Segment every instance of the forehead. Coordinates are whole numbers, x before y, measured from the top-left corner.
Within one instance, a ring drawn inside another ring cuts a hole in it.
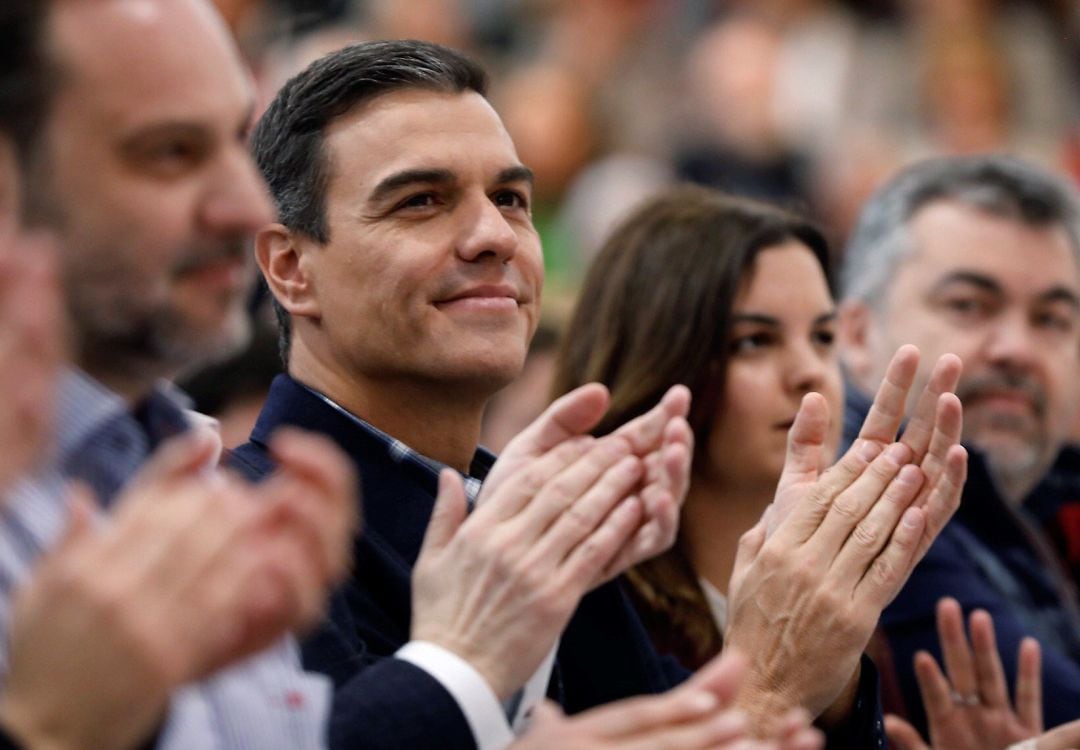
[[[807,305],[817,308],[833,304],[820,263],[810,248],[798,240],[791,239],[779,244],[764,248],[757,253],[751,267],[741,280],[739,293],[736,298],[736,307],[771,306],[781,310],[798,308]]]
[[[487,176],[491,173],[519,163],[514,145],[499,117],[486,99],[476,92],[448,93],[408,89],[384,94],[356,108],[332,123],[326,130],[326,152],[331,164],[331,186],[344,183],[362,190],[373,188],[385,177],[407,169],[446,168],[462,178]]]
[[[1080,273],[1066,230],[1060,225],[1032,226],[1014,218],[998,216],[951,200],[939,200],[924,206],[912,218],[910,226],[915,249],[900,265],[898,277],[929,285],[934,283],[942,276],[957,270],[974,271],[995,280],[1004,288],[1038,293],[1049,287],[1062,286],[1075,289],[1080,288]]]
[[[121,131],[155,119],[181,119],[236,116],[251,105],[251,83],[231,39],[212,6],[204,0],[60,0],[52,4],[49,21],[50,46],[62,72],[64,85],[57,98],[57,109],[76,108],[80,117],[103,120],[110,127]]]

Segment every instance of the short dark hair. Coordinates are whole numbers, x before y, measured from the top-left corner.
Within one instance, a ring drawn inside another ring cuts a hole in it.
[[[488,78],[481,66],[457,51],[433,43],[409,40],[368,42],[352,45],[321,58],[285,84],[256,125],[252,139],[253,154],[277,207],[282,225],[324,244],[330,240],[325,208],[326,193],[332,168],[324,147],[326,127],[359,105],[397,90],[416,89],[450,93],[473,91],[486,96]],[[275,300],[274,307],[279,323],[281,356],[287,362],[291,336],[291,322],[287,313]]]
[[[52,76],[44,49],[44,27],[48,4],[42,0],[4,0],[0,5],[0,133],[14,144],[20,162],[25,166],[45,119],[50,97]]]

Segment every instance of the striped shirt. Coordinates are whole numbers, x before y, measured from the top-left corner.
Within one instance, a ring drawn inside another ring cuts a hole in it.
[[[106,508],[115,493],[161,441],[185,429],[187,422],[182,394],[164,383],[132,411],[124,400],[84,374],[72,371],[63,375],[58,386],[55,445],[38,470],[13,484],[0,508],[0,676],[7,671],[6,646],[12,594],[21,581],[25,580],[36,559],[55,542],[67,524],[66,477],[78,475],[98,491]],[[269,649],[221,671],[206,680],[180,688],[173,694],[157,748],[215,750],[323,748],[332,686],[326,677],[302,672],[296,643],[288,636]]]

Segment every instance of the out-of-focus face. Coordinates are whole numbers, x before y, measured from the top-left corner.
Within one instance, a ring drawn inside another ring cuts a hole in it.
[[[793,240],[759,251],[751,272],[744,277],[734,303],[725,391],[708,442],[709,469],[727,485],[772,492],[783,467],[787,435],[804,395],[813,390],[826,398],[832,418],[825,456],[830,462],[840,438],[842,399],[841,377],[834,347],[835,309],[822,268],[810,249],[798,241]]]
[[[491,105],[477,93],[445,93],[408,89],[381,95],[331,124],[324,145],[332,167],[326,201],[329,241],[320,246],[311,241],[301,257],[312,288],[313,304],[294,313],[295,331],[292,366],[301,367],[307,351],[351,382],[396,385],[478,386],[489,395],[518,375],[537,322],[543,271],[540,243],[530,217],[531,173],[521,165],[511,140]]]
[[[869,391],[876,386],[893,351],[904,342],[917,345],[923,354],[914,392],[919,392],[938,356],[949,351],[961,357],[964,369],[957,393],[964,406],[964,440],[985,453],[995,474],[1009,487],[1025,490],[1044,473],[1062,446],[1078,403],[1080,380],[1080,273],[1066,234],[1061,227],[1032,227],[1015,220],[993,216],[953,201],[942,200],[929,204],[916,213],[909,225],[915,248],[898,266],[882,310],[864,314],[865,330],[849,338],[845,331],[845,358],[861,385]]]
[[[273,218],[272,207],[245,147],[252,98],[249,81],[231,41],[211,5],[203,0],[67,0],[52,4],[49,29],[51,48],[64,76],[46,128],[40,178],[30,186],[32,214],[57,228],[62,248],[62,273],[79,363],[107,382],[129,384],[136,392],[154,379],[230,349],[245,340],[247,329],[243,305],[254,276],[245,241],[254,230]]]

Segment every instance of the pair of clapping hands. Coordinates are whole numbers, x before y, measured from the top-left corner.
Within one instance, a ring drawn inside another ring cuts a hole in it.
[[[742,540],[732,580],[726,647],[751,657],[740,688],[716,703],[742,712],[749,733],[791,737],[790,725],[778,723],[795,706],[826,722],[842,720],[850,712],[860,657],[879,616],[958,505],[966,469],[966,453],[960,445],[961,407],[952,391],[960,374],[960,360],[948,354],[937,363],[900,442],[894,442],[918,363],[918,350],[903,346],[891,364],[857,442],[834,466],[822,472],[828,414],[823,398],[808,393],[790,433],[788,455],[773,506]],[[688,393],[673,387],[656,408],[610,435],[596,440],[583,435],[597,424],[606,406],[606,392],[592,384],[565,395],[509,446],[485,483],[477,510],[466,519],[463,492],[455,475],[445,472],[433,520],[414,577],[414,637],[434,641],[473,663],[501,698],[513,693],[539,665],[585,592],[622,570],[667,548],[675,537],[680,502],[688,486],[692,439],[686,420]]]

